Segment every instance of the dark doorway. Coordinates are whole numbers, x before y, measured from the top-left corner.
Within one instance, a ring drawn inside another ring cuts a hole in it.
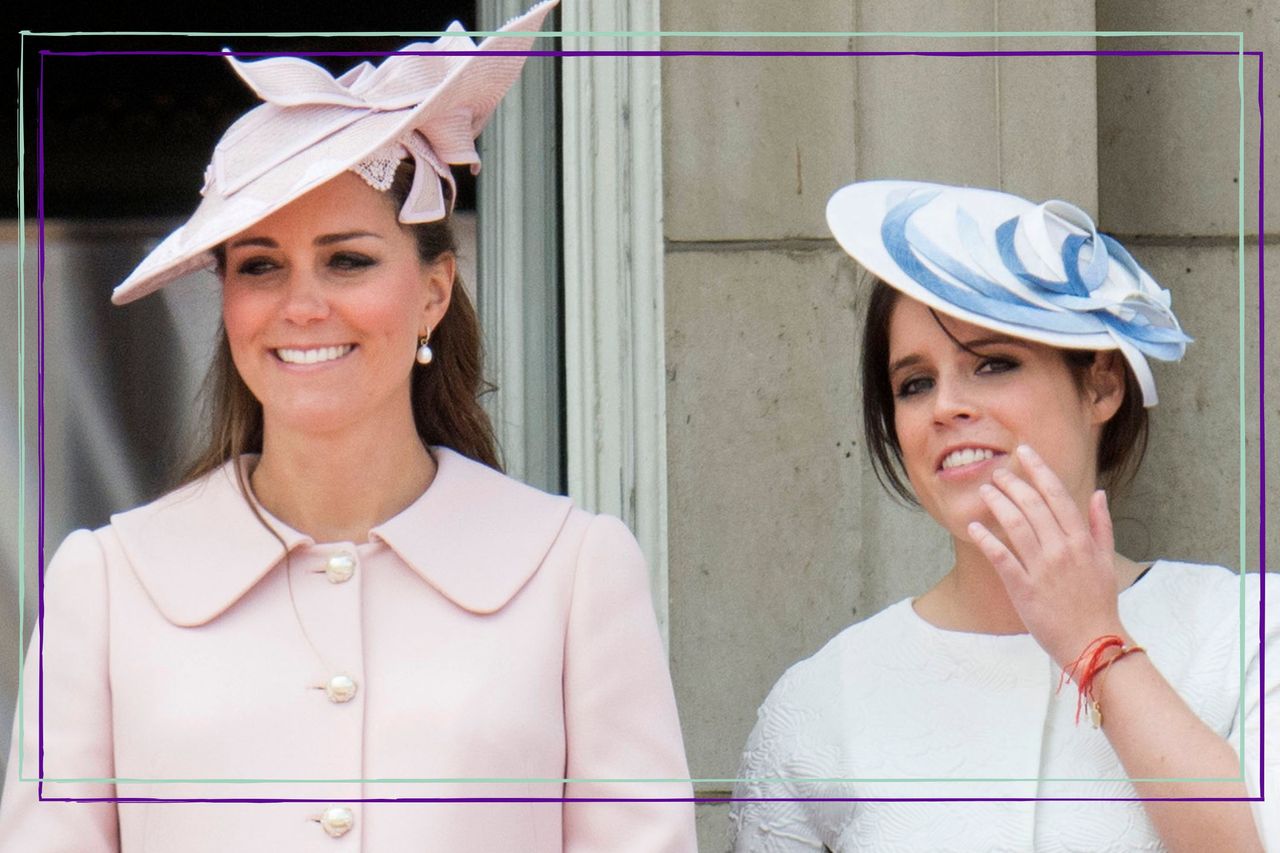
[[[27,218],[35,217],[38,190],[43,189],[44,217],[61,220],[185,216],[198,204],[202,172],[218,137],[257,100],[217,52],[222,51],[308,54],[335,74],[367,59],[376,63],[385,54],[423,37],[400,35],[356,36],[322,34],[360,28],[380,31],[418,33],[442,30],[456,18],[469,30],[475,30],[475,3],[446,2],[372,17],[316,12],[303,21],[275,22],[259,14],[230,16],[219,26],[201,25],[202,32],[227,31],[226,35],[120,35],[89,33],[66,35],[29,35],[22,38],[24,110],[24,193]],[[474,208],[474,182],[461,173],[459,207]],[[17,197],[16,172],[9,171],[0,190],[9,200]],[[244,31],[270,32],[273,24],[282,31],[314,33],[296,36],[246,35]],[[121,30],[122,21],[112,20],[110,29]],[[156,22],[137,29],[160,29]]]

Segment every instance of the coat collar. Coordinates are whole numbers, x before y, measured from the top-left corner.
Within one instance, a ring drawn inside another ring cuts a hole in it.
[[[573,504],[568,498],[547,495],[444,447],[431,448],[439,469],[430,487],[408,508],[370,531],[370,540],[385,543],[426,582],[458,606],[480,615],[501,609],[536,572],[560,532]],[[235,461],[152,503],[112,517],[112,526],[138,579],[161,612],[172,623],[189,628],[209,622],[233,605],[290,553],[316,544],[312,538],[291,528],[257,508],[280,536],[279,541],[258,519],[236,480]]]

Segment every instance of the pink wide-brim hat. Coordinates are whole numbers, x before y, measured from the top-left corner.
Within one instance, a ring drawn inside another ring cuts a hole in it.
[[[392,160],[411,155],[416,161],[414,184],[398,218],[403,222],[428,222],[445,218],[454,195],[449,164],[480,167],[474,141],[520,73],[527,56],[505,54],[530,50],[534,33],[559,0],[544,0],[477,45],[456,21],[437,41],[410,44],[375,67],[366,61],[336,79],[314,63],[293,56],[243,63],[228,55],[232,67],[265,102],[242,116],[223,135],[207,168],[201,202],[189,220],[165,238],[111,294],[117,306],[136,300],[191,272],[214,266],[213,248],[349,169],[389,151]]]

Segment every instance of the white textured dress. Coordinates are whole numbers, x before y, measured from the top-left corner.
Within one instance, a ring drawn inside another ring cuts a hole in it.
[[[1069,684],[1058,692],[1059,670],[1030,635],[982,635],[942,630],[921,619],[906,599],[841,632],[814,656],[793,666],[779,680],[760,709],[739,770],[735,798],[872,798],[879,802],[735,802],[731,812],[735,851],[1031,851],[1140,851],[1164,849],[1140,802],[1054,801],[887,801],[911,798],[1133,798],[1137,794],[1101,730],[1094,730],[1084,716],[1075,724],[1077,691]],[[1239,752],[1251,795],[1259,792],[1260,734],[1266,704],[1266,776],[1273,789],[1280,781],[1280,606],[1267,611],[1265,638],[1271,661],[1263,683],[1259,637],[1259,576],[1241,577],[1221,567],[1162,561],[1120,596],[1120,615],[1127,630],[1193,710]],[[1269,848],[1280,850],[1280,803],[1272,795],[1253,809]],[[1268,575],[1269,586],[1280,587],[1280,576]]]

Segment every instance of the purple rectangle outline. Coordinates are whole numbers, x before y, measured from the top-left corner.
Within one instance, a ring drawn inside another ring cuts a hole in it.
[[[436,55],[463,55],[576,57],[595,56],[724,56],[728,57],[765,56],[851,57],[872,56],[1008,57],[1019,56],[1252,56],[1258,57],[1259,172],[1258,205],[1259,456],[1260,460],[1259,537],[1260,596],[1259,609],[1259,796],[1251,797],[1096,798],[1092,797],[750,798],[716,797],[667,798],[418,798],[403,797],[343,799],[289,798],[143,798],[117,797],[77,798],[44,796],[43,667],[45,484],[44,423],[44,122],[43,118],[44,64],[47,56],[144,55],[226,55],[220,51],[40,51],[39,84],[37,88],[37,364],[38,530],[37,535],[38,625],[40,629],[38,695],[38,801],[55,802],[177,803],[318,803],[401,802],[424,803],[630,802],[1040,802],[1259,802],[1265,800],[1265,586],[1266,582],[1265,327],[1265,221],[1263,51],[735,51],[437,51]],[[230,52],[234,56],[386,56],[393,52]]]
[[[1182,50],[1158,51],[1095,50],[1021,51],[768,51],[692,50],[514,50],[370,51],[209,51],[141,50],[119,51],[65,51],[43,50],[37,52],[43,56],[80,57],[95,56],[233,56],[241,58],[288,56],[358,57],[400,55],[520,57],[670,57],[691,56],[714,57],[866,57],[889,56],[954,57],[1121,56],[1241,56],[1240,51],[1204,51]],[[1261,55],[1261,51],[1244,51],[1243,55]]]

